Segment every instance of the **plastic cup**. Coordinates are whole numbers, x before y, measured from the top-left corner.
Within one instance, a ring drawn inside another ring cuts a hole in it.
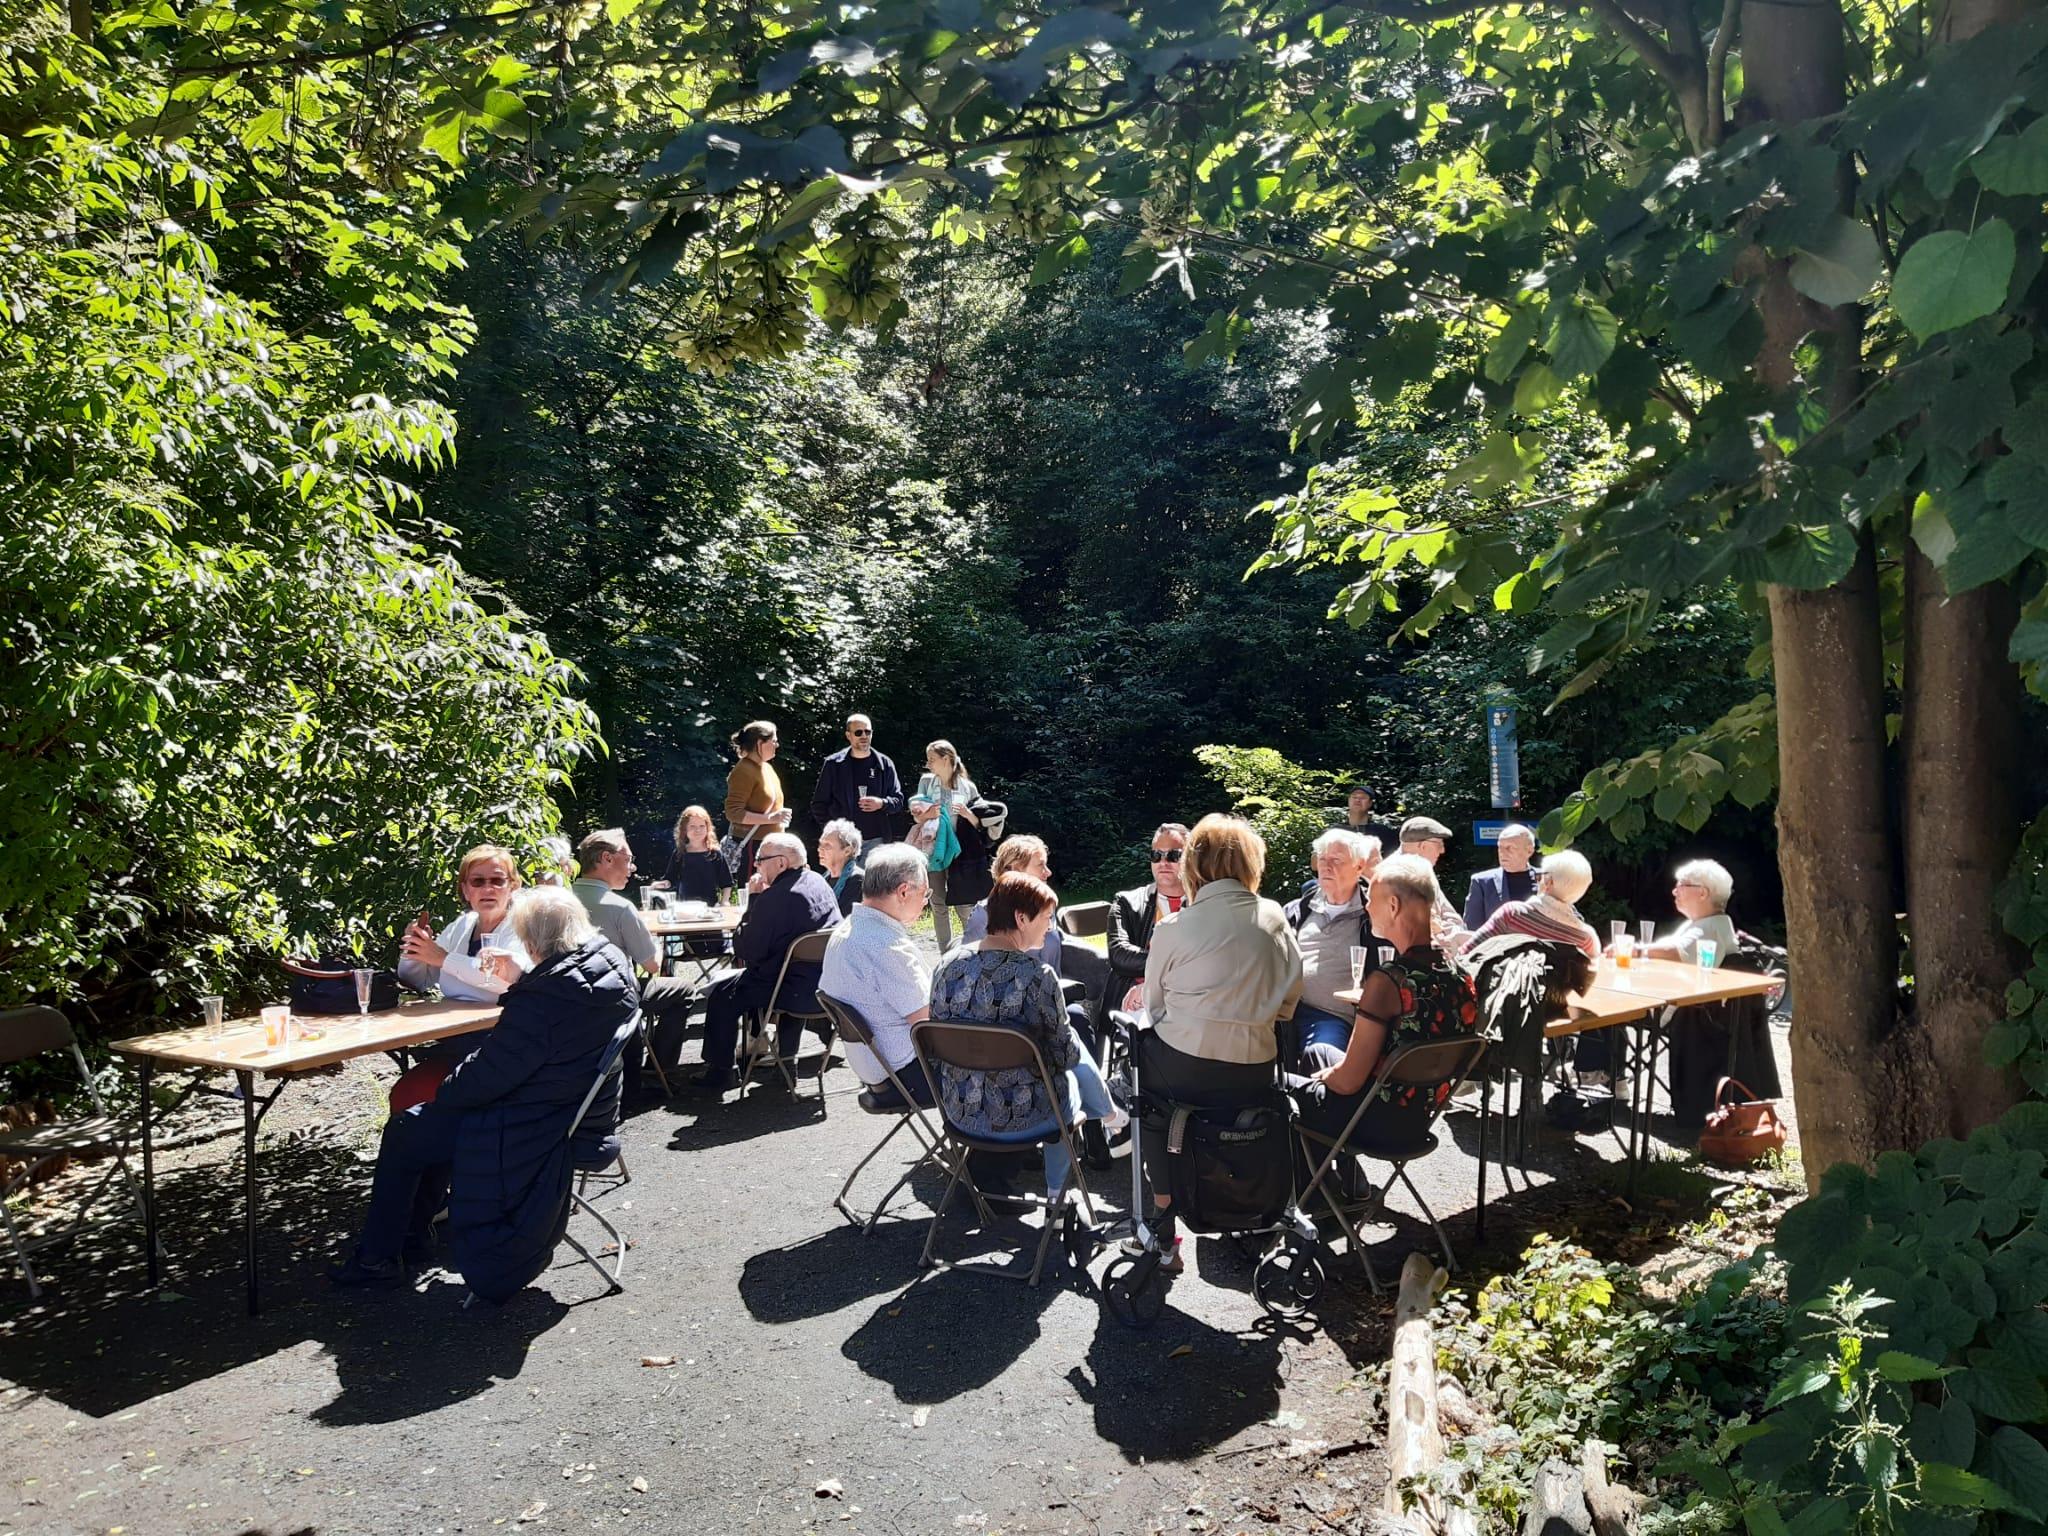
[[[1716,967],[1719,953],[1717,941],[1702,938],[1697,944],[1696,951],[1698,965],[1703,970],[1711,970]]]
[[[1633,936],[1624,931],[1616,935],[1614,941],[1614,959],[1617,969],[1627,970],[1631,968],[1633,960],[1634,941]]]
[[[1397,952],[1394,946],[1389,944],[1381,944],[1377,946],[1378,963],[1382,969],[1392,967],[1397,957]]]
[[[209,995],[199,998],[204,1032],[207,1038],[218,1039],[224,1035],[224,1000],[221,996]]]
[[[1626,920],[1618,919],[1610,921],[1610,948],[1611,952],[1618,954],[1622,943],[1628,934],[1628,924]]]
[[[289,1004],[275,1004],[263,1007],[260,1015],[266,1048],[274,1050],[288,1044],[291,1014]]]
[[[375,972],[366,968],[354,968],[351,973],[360,1015],[367,1015],[370,1010],[371,995]]]
[[[1643,919],[1638,922],[1638,942],[1642,948],[1647,949],[1654,941],[1655,924],[1653,920]]]
[[[1369,952],[1364,945],[1354,945],[1349,948],[1350,971],[1353,988],[1361,987]]]

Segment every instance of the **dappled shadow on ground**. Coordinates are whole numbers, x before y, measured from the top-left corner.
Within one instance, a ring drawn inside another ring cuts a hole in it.
[[[408,1417],[484,1391],[520,1370],[531,1338],[560,1322],[570,1303],[603,1289],[592,1270],[552,1270],[502,1308],[459,1306],[467,1288],[445,1275],[415,1289],[365,1294],[335,1292],[324,1279],[324,1266],[351,1242],[366,1203],[370,1166],[317,1141],[294,1139],[259,1149],[259,1256],[263,1312],[252,1318],[245,1311],[240,1160],[159,1176],[159,1226],[169,1254],[162,1289],[148,1289],[140,1225],[122,1225],[38,1256],[45,1296],[31,1305],[23,1287],[0,1293],[0,1376],[84,1414],[100,1418],[312,1341],[333,1358],[342,1389],[315,1417],[333,1423],[370,1423]]]

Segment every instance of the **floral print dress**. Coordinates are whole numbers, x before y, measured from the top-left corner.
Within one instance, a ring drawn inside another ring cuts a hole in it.
[[[1422,945],[1403,952],[1385,972],[1399,990],[1400,1012],[1383,1046],[1382,1061],[1404,1047],[1425,1040],[1477,1031],[1477,1000],[1470,978],[1447,962],[1432,945]],[[1419,1105],[1420,1090],[1391,1084],[1382,1089],[1382,1102],[1405,1110]]]
[[[993,1024],[1014,1028],[1034,1038],[1049,1070],[1056,1075],[1074,1066],[1079,1057],[1056,976],[1037,955],[1007,950],[960,950],[944,959],[933,976],[930,1016],[935,1020]],[[969,1133],[1000,1136],[1045,1126],[1055,1121],[1055,1112],[1034,1072],[1025,1067],[983,1072],[940,1066],[939,1088],[945,1117]]]

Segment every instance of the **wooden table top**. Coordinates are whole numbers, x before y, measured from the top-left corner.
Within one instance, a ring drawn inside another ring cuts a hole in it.
[[[737,929],[743,915],[742,910],[735,905],[713,907],[702,915],[687,915],[673,910],[662,912],[642,911],[641,916],[650,933],[657,937],[727,934]]]
[[[273,1077],[304,1073],[353,1059],[488,1029],[497,1022],[502,1008],[496,1003],[438,1001],[407,1003],[394,1010],[361,1015],[296,1015],[295,1025],[320,1031],[319,1040],[300,1038],[274,1049],[267,1046],[259,1017],[229,1020],[220,1038],[209,1038],[202,1025],[114,1041],[110,1048],[117,1053],[173,1065],[225,1071],[250,1071]]]
[[[1718,968],[1709,971],[1683,961],[1637,959],[1627,968],[1617,967],[1610,956],[1600,958],[1592,985],[1571,999],[1569,1015],[1546,1023],[1545,1035],[1553,1038],[1640,1020],[1669,1007],[1721,1002],[1740,997],[1764,994],[1779,984],[1777,978]],[[1355,1005],[1360,994],[1356,989],[1337,992],[1338,999]]]

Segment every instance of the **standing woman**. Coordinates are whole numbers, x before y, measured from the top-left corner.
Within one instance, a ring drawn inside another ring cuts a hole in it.
[[[926,754],[926,768],[910,807],[916,829],[913,841],[930,856],[943,823],[956,820],[976,829],[980,824],[969,807],[979,793],[966,771],[963,760],[950,742],[942,739],[929,744]],[[932,868],[930,879],[931,906],[937,942],[941,953],[950,948],[953,922],[964,922],[968,911],[988,892],[976,889],[956,914],[948,904],[947,868]]]
[[[729,739],[739,759],[728,778],[725,812],[731,838],[744,849],[735,875],[742,884],[751,877],[756,850],[762,837],[785,828],[791,819],[780,781],[771,763],[778,748],[777,726],[771,721],[759,720],[747,724]]]

